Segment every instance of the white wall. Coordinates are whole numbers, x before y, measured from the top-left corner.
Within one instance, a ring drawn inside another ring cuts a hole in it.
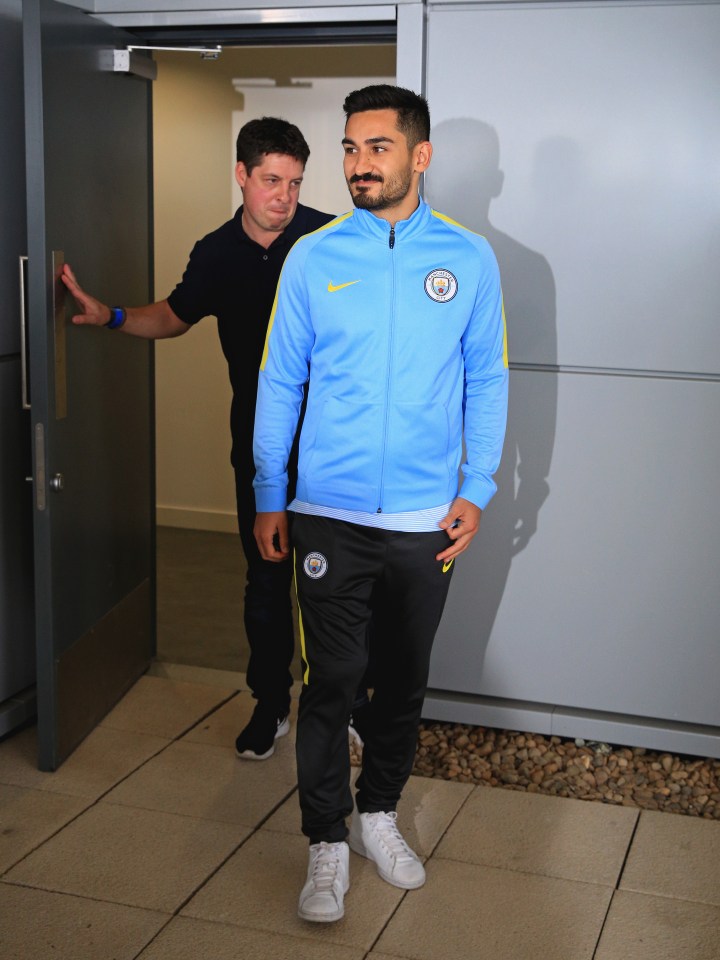
[[[194,242],[232,216],[242,197],[233,177],[237,131],[246,120],[265,114],[283,116],[298,124],[312,148],[301,196],[303,203],[332,212],[342,213],[351,206],[341,170],[342,100],[350,90],[368,83],[393,81],[394,47],[363,47],[351,48],[236,49],[224,51],[218,62],[207,62],[189,54],[157,53],[158,77],[154,89],[155,297],[166,297],[181,276]],[[225,531],[236,530],[233,477],[230,462],[229,406],[231,397],[225,361],[220,349],[214,318],[207,318],[182,338],[156,343],[157,514],[159,524]],[[235,78],[277,78],[281,84],[296,76],[311,87],[245,88],[238,94],[230,82]]]

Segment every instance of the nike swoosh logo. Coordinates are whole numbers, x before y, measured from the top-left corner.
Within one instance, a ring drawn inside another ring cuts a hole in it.
[[[448,572],[452,566],[455,558],[453,556],[448,562],[444,563],[443,564],[442,569],[442,573],[444,574]]]
[[[347,282],[338,285],[334,285],[329,282],[328,285],[327,290],[332,293],[355,284],[362,281],[358,280]]]

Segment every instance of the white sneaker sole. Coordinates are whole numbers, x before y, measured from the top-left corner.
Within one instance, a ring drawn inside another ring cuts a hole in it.
[[[335,912],[337,913],[318,915],[303,912],[302,908],[298,908],[298,917],[303,920],[315,923],[329,923],[338,921],[344,917],[344,906]]]

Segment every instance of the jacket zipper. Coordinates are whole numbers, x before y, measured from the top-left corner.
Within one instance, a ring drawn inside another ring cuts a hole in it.
[[[387,434],[390,400],[390,386],[391,378],[393,334],[395,310],[395,262],[393,256],[391,261],[392,279],[391,314],[388,336],[389,337],[387,366],[386,371],[386,398],[384,422],[383,443],[380,484],[380,504],[375,513],[382,513],[382,505],[384,482],[384,472],[385,456],[387,445]],[[395,228],[391,224],[389,236],[389,249],[393,252],[395,244]]]

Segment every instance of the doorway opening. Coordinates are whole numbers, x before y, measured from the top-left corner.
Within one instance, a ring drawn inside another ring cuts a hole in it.
[[[194,243],[232,217],[243,199],[233,177],[237,131],[247,120],[265,115],[284,117],[299,126],[311,149],[300,197],[302,204],[339,215],[351,207],[341,168],[342,101],[350,90],[376,82],[395,82],[396,44],[366,43],[313,46],[257,46],[225,47],[217,61],[178,51],[157,51],[158,76],[153,86],[154,216],[154,298],[166,298],[181,277]],[[206,318],[182,338],[155,343],[156,402],[157,552],[158,589],[157,658],[162,661],[245,672],[248,650],[243,624],[245,565],[237,529],[233,471],[230,464],[230,385],[213,318]]]

